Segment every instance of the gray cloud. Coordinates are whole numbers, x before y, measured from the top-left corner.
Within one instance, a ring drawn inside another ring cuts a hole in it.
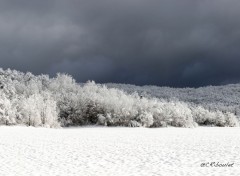
[[[11,68],[23,71],[30,71],[37,74],[44,73],[53,75],[57,72],[65,72],[71,74],[80,82],[93,79],[99,82],[112,82],[140,84],[151,84],[169,86],[200,86],[212,84],[216,85],[240,81],[240,70],[238,66],[240,62],[240,24],[238,19],[240,15],[240,2],[236,0],[199,0],[195,1],[189,0],[148,0],[124,0],[120,1],[110,0],[104,0],[100,2],[96,0],[44,0],[40,1],[34,0],[30,1],[4,0],[0,2],[0,61],[3,68]]]

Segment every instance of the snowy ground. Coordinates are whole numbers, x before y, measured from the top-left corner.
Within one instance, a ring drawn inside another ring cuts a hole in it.
[[[178,128],[160,128],[156,129],[136,128],[122,128],[118,127],[114,128],[89,127],[66,129],[50,129],[27,127],[0,127],[0,175],[32,176],[45,175],[51,176],[60,175],[64,176],[68,175],[89,176],[87,175],[106,176],[110,175],[113,176],[130,176],[178,175],[217,175],[219,176],[240,175],[240,128],[217,128],[211,127],[190,129]],[[233,167],[211,167],[210,163],[205,167],[200,167],[201,163],[207,163],[207,162],[234,163]]]

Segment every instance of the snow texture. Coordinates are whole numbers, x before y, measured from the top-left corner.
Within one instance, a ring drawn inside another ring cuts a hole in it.
[[[7,176],[38,176],[42,175],[61,176],[81,175],[88,176],[153,176],[202,175],[235,176],[240,175],[240,128],[201,127],[197,128],[154,128],[156,129],[142,128],[110,127],[93,127],[51,129],[45,128],[23,127],[13,127],[1,126],[0,131],[0,174]],[[233,167],[200,167],[201,163],[207,162],[234,163]]]

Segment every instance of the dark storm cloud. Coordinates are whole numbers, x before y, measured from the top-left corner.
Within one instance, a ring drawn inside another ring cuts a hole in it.
[[[238,66],[240,62],[240,24],[239,20],[240,12],[240,1],[236,0],[180,0],[123,0],[119,1],[113,0],[104,0],[100,1],[94,0],[21,0],[1,0],[0,5],[0,61],[3,68],[10,68],[37,73],[48,73],[53,75],[57,72],[65,72],[71,74],[79,81],[85,81],[92,78],[98,82],[114,82],[140,84],[151,84],[173,86],[199,86],[211,84],[222,84],[240,81],[240,70]]]

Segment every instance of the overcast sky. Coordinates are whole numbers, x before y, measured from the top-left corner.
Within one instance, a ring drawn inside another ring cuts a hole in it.
[[[234,0],[20,0],[0,0],[0,67],[15,69],[26,72],[30,71],[36,74],[49,74],[53,76],[58,72],[64,72],[70,74],[79,82],[84,82],[88,80],[94,80],[101,83],[109,82],[126,83],[141,85],[149,84],[153,85],[181,87],[187,86],[192,87],[233,83],[240,82],[240,0]]]

